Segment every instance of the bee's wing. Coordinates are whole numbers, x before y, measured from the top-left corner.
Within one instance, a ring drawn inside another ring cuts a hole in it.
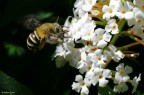
[[[33,30],[41,24],[40,21],[39,22],[36,18],[36,16],[32,15],[27,15],[29,16],[25,16],[23,20],[23,27],[24,27],[29,30]]]

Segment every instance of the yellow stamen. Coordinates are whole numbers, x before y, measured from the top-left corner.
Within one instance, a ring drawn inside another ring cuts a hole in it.
[[[98,60],[101,60],[101,57],[99,57]]]
[[[91,48],[91,52],[92,50],[93,52],[97,50],[97,48]]]
[[[144,10],[144,3],[141,7],[142,10]]]
[[[109,13],[112,13],[114,11],[111,9],[110,8]]]
[[[92,69],[91,68],[91,66],[88,66],[88,70]]]
[[[80,84],[84,86],[86,84],[83,82]]]
[[[90,36],[91,34],[91,32],[87,32],[89,33],[86,35]]]
[[[113,29],[115,29],[117,27],[113,25],[112,28]]]
[[[124,73],[121,69],[120,74],[123,75],[124,75]]]
[[[142,20],[139,19],[138,21],[137,19],[137,23],[140,24],[142,23]]]
[[[125,13],[124,9],[123,11],[121,11],[122,14],[126,14]]]
[[[100,74],[99,79],[103,78],[102,74],[101,76]]]
[[[100,38],[99,36],[99,40],[102,40],[103,39],[102,35]]]

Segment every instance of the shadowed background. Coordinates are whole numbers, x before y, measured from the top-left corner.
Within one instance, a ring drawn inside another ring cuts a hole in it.
[[[72,94],[71,89],[71,85],[75,77],[73,76],[75,76],[74,72],[76,71],[75,69],[70,67],[71,66],[66,66],[62,69],[60,69],[56,68],[55,62],[51,61],[51,57],[53,54],[55,50],[56,45],[46,45],[43,50],[35,53],[29,51],[26,46],[26,40],[29,34],[29,33],[33,32],[26,29],[22,26],[23,24],[22,19],[26,16],[32,14],[38,17],[38,18],[44,22],[48,21],[55,22],[58,17],[59,17],[58,23],[59,22],[63,26],[64,22],[68,15],[72,15],[72,10],[73,4],[75,0],[1,0],[0,3],[0,70],[17,81],[22,84],[36,95],[68,95]],[[0,87],[0,92],[9,90],[3,90],[2,85]],[[6,86],[10,85],[14,88],[14,85],[8,84]],[[21,95],[26,95],[27,94],[22,93]],[[20,94],[15,93],[16,95],[20,95]],[[3,84],[1,80],[0,83]]]

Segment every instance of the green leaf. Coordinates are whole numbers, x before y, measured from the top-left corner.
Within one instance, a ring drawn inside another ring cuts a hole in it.
[[[31,91],[21,84],[19,83],[11,77],[0,71],[0,95],[34,95]]]
[[[98,95],[116,95],[116,93],[114,93],[112,89],[107,85],[108,86],[101,88],[103,87],[98,87]]]
[[[60,56],[55,59],[56,65],[57,68],[61,68],[61,67],[65,66],[66,62],[66,60],[62,57]]]
[[[4,45],[8,52],[8,55],[11,56],[20,56],[25,53],[25,50],[21,47],[13,44],[7,43],[4,44]]]
[[[46,19],[52,16],[54,14],[51,12],[39,12],[37,15],[37,19],[41,21],[42,20]]]

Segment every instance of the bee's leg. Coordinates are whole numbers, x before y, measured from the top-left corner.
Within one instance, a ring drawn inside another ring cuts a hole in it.
[[[51,39],[47,39],[46,42],[46,43],[51,44],[56,44],[57,42]]]
[[[63,43],[63,40],[62,39],[58,39],[56,40],[60,43]]]
[[[62,43],[64,41],[62,39],[56,36],[51,36],[50,39],[54,41],[56,41],[56,43]]]

